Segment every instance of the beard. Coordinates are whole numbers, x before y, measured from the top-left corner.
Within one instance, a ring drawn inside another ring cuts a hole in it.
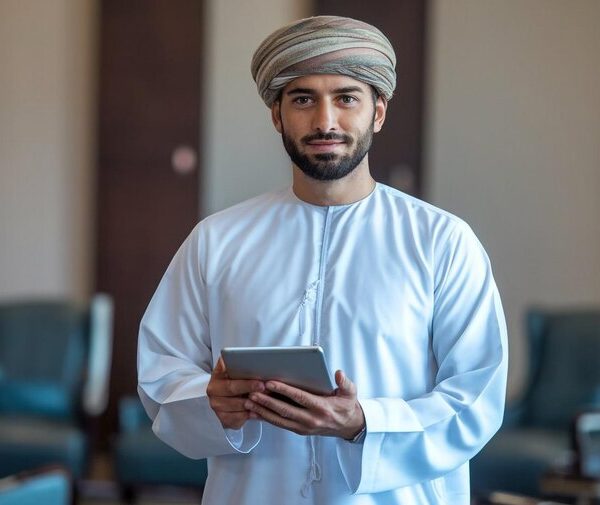
[[[329,133],[325,134],[319,133],[305,136],[297,143],[285,133],[285,129],[282,126],[282,137],[284,146],[293,163],[307,176],[320,181],[330,181],[340,179],[351,173],[365,157],[371,147],[373,135],[373,122],[368,129],[355,140],[350,135],[344,134]],[[335,153],[320,153],[309,155],[301,151],[300,146],[314,140],[334,140],[343,142],[352,149],[348,154],[342,156]]]

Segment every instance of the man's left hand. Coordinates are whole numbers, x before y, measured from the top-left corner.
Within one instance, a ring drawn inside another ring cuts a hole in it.
[[[350,440],[361,431],[365,424],[364,414],[358,401],[356,387],[353,382],[339,369],[334,376],[338,387],[331,396],[323,396],[312,394],[297,388],[278,381],[266,381],[266,393],[251,393],[244,407],[251,412],[250,418],[261,419],[281,428],[286,429],[301,435],[318,435],[339,437]],[[268,392],[278,393],[291,399],[300,406],[296,406],[268,395]]]

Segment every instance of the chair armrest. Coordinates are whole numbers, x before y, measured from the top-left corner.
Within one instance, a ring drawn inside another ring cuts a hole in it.
[[[132,396],[122,397],[119,403],[119,426],[120,432],[133,432],[138,430],[143,427],[150,427],[151,423],[150,419],[146,413],[139,398]]]
[[[89,333],[90,331],[88,362],[86,382],[83,389],[83,411],[90,416],[98,416],[106,409],[108,401],[108,394],[112,353],[113,327],[113,314],[114,310],[112,297],[105,294],[95,294],[90,303]]]

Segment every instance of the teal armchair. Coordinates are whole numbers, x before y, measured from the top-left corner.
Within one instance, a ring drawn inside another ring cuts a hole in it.
[[[63,301],[37,301],[4,303],[0,304],[0,477],[49,464],[60,464],[67,468],[75,479],[85,475],[89,442],[84,426],[86,416],[98,416],[106,407],[112,344],[112,301],[107,295],[95,295],[87,308]]]
[[[527,320],[530,359],[528,383],[520,400],[507,408],[503,428],[471,462],[471,483],[474,494],[484,494],[488,491],[497,490],[536,496],[540,495],[539,482],[543,473],[552,467],[564,465],[571,458],[573,425],[576,416],[579,412],[600,407],[600,310],[550,311],[535,310],[528,313]]]
[[[114,455],[117,480],[121,486],[123,497],[127,502],[132,502],[137,488],[147,486],[180,486],[202,490],[207,477],[207,463],[205,459],[197,460],[189,459],[167,445],[155,436],[152,430],[151,423],[138,397],[126,397],[121,399],[119,406],[119,419],[120,429],[115,441]]]
[[[48,467],[5,477],[0,479],[0,505],[71,505],[72,499],[72,485],[70,473],[61,467]]]

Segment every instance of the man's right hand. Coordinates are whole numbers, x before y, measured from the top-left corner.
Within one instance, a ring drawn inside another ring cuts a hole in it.
[[[259,380],[234,380],[229,378],[226,371],[225,365],[221,357],[220,357],[213,371],[207,387],[207,394],[211,408],[213,409],[224,428],[233,429],[240,429],[250,417],[251,412],[244,407],[248,394],[252,392],[265,392],[265,386],[263,382]]]

